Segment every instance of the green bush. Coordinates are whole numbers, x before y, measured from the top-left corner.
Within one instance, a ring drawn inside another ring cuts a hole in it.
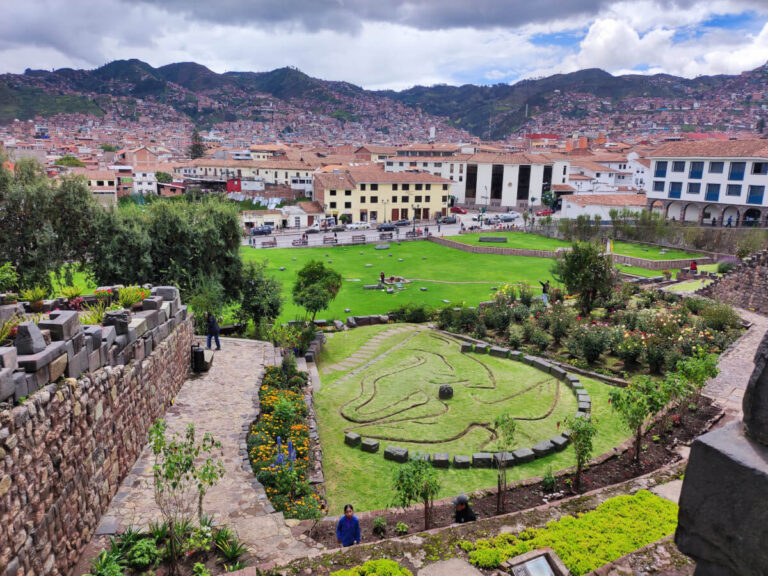
[[[523,342],[522,335],[521,331],[516,327],[510,328],[509,339],[509,346],[514,350],[519,350]]]
[[[609,344],[609,335],[605,326],[597,324],[580,324],[573,331],[567,342],[568,351],[572,355],[581,358],[591,365],[596,362],[607,348]]]
[[[482,569],[489,570],[497,568],[506,559],[503,552],[495,548],[482,548],[470,552],[469,559],[472,564]]]
[[[520,302],[525,306],[530,307],[533,300],[533,292],[530,286],[526,284],[520,284],[518,288],[519,298]]]
[[[428,322],[434,318],[434,310],[429,306],[425,304],[415,303],[408,303],[388,313],[389,317],[397,322],[420,323]]]
[[[409,528],[407,524],[403,522],[398,522],[395,529],[396,533],[401,536],[407,534],[409,530]]]
[[[550,345],[550,341],[549,337],[546,332],[538,328],[535,328],[531,336],[530,341],[531,345],[538,349],[540,352],[544,352]]]
[[[371,560],[359,566],[346,570],[341,570],[331,573],[331,576],[413,576],[411,572],[394,561],[387,559]]]
[[[518,322],[522,322],[530,316],[530,310],[528,306],[520,303],[515,303],[511,308],[511,313],[513,318]]]
[[[386,533],[387,527],[386,519],[383,517],[376,517],[374,520],[372,530],[373,534],[380,537],[384,537]]]
[[[706,299],[697,297],[690,297],[683,300],[683,306],[690,312],[697,315],[701,313],[709,304],[709,303]]]
[[[446,307],[441,309],[437,317],[437,325],[440,330],[454,330],[458,322],[458,313],[454,311],[451,307]]]
[[[19,279],[15,267],[9,262],[0,265],[0,293],[3,293],[15,290],[17,288]]]
[[[741,325],[741,321],[738,315],[730,305],[723,303],[712,303],[701,311],[701,315],[706,325],[710,330],[719,331],[726,331],[733,328],[737,328]]]
[[[522,328],[522,337],[525,342],[530,343],[533,337],[535,330],[537,329],[535,324],[532,320],[528,320],[523,323]]]
[[[508,329],[511,319],[510,308],[496,305],[482,307],[482,313],[484,322],[487,328],[502,332]]]
[[[128,286],[119,289],[119,303],[123,308],[128,309],[134,305],[142,301],[149,296],[150,292],[149,290],[136,285],[132,286]]]
[[[159,555],[159,551],[154,540],[150,538],[144,538],[135,543],[133,547],[126,553],[126,560],[131,567],[143,572],[154,565]]]
[[[721,274],[725,274],[729,272],[734,268],[735,268],[738,262],[734,260],[722,260],[717,263],[717,272]]]

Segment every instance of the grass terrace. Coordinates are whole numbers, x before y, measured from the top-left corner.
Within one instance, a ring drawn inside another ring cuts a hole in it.
[[[694,260],[701,257],[702,255],[680,250],[661,248],[657,246],[638,244],[620,241],[614,241],[613,253],[651,260],[665,260],[688,259]],[[666,250],[666,253],[660,254],[661,250]]]
[[[555,250],[562,247],[568,247],[572,244],[566,241],[517,231],[489,231],[485,232],[475,232],[454,236],[446,237],[447,239],[470,245],[493,246],[505,248],[525,249],[534,250]],[[507,243],[488,243],[479,241],[480,236],[485,237],[503,237],[507,238]]]

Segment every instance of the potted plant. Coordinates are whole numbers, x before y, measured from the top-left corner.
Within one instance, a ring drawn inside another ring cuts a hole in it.
[[[28,301],[31,311],[36,312],[41,312],[43,308],[43,301],[47,295],[47,291],[44,287],[36,286],[35,287],[23,290],[21,293],[22,299]]]
[[[66,286],[61,289],[61,296],[67,299],[68,308],[71,310],[79,310],[81,307],[84,300],[81,296],[83,291],[82,287],[75,285],[70,286]]]
[[[662,275],[663,274],[666,280],[670,280],[672,275],[671,271],[669,269],[665,269],[663,270],[662,271]]]
[[[13,292],[9,292],[7,293],[6,293],[3,299],[4,304],[7,305],[17,304],[18,302],[18,294]]]
[[[150,293],[150,291],[139,286],[133,285],[135,286],[127,286],[119,290],[118,297],[119,303],[124,309],[131,310],[136,305],[141,303]]]

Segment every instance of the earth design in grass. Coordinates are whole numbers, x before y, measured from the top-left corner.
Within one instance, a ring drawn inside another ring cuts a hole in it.
[[[529,447],[558,433],[558,423],[577,412],[577,402],[571,390],[557,378],[518,361],[473,353],[460,353],[460,342],[442,333],[423,329],[409,334],[398,344],[379,353],[362,370],[349,373],[332,384],[333,388],[341,386],[348,390],[350,399],[339,406],[339,412],[347,425],[344,431],[404,447],[416,452],[447,452],[458,454],[497,450],[498,438],[493,423],[498,416],[508,412],[516,419],[518,426],[514,448]],[[451,399],[439,399],[439,388],[449,384],[455,393]]]

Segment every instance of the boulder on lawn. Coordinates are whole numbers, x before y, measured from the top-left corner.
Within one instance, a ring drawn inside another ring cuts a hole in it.
[[[432,457],[432,463],[435,468],[450,468],[450,455],[447,453],[435,453]]]
[[[355,447],[361,443],[361,437],[359,434],[352,432],[346,432],[345,435],[345,443],[349,446]]]
[[[471,461],[468,456],[460,455],[454,455],[454,467],[458,469],[466,469],[470,468]]]
[[[439,388],[439,399],[444,400],[451,399],[454,392],[452,386],[448,385],[441,385]]]
[[[361,448],[363,452],[373,453],[378,452],[380,445],[379,441],[369,438],[367,438],[362,440],[361,444]]]
[[[491,468],[493,465],[493,456],[489,453],[473,453],[472,456],[472,464],[473,468]]]
[[[394,461],[399,463],[403,463],[407,462],[408,458],[408,450],[403,448],[392,446],[388,446],[384,452],[384,459]]]

